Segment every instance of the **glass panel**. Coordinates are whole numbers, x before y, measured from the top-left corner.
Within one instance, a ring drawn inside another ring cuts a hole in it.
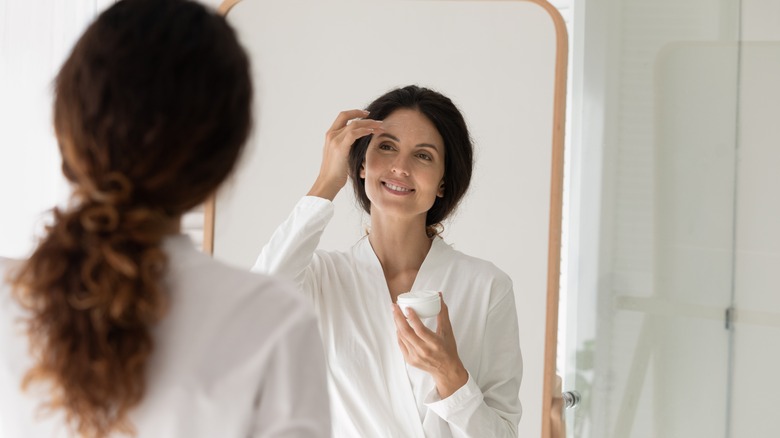
[[[567,315],[569,328],[564,389],[582,393],[581,405],[566,412],[568,437],[648,438],[663,437],[727,437],[730,331],[725,328],[725,313],[732,301],[735,185],[739,15],[739,0],[663,0],[648,2],[612,0],[597,24],[593,18],[584,20],[586,42],[601,35],[608,45],[603,61],[604,97],[588,96],[588,83],[594,79],[585,62],[583,107],[589,107],[594,99],[602,99],[604,131],[599,139],[587,135],[582,150],[600,150],[603,155],[600,178],[588,180],[583,169],[582,185],[595,184],[596,189],[585,187],[580,216],[587,216],[590,208],[600,211],[594,225],[577,223],[578,251],[568,263],[579,265],[574,285],[570,284]]]
[[[780,31],[776,21],[780,14],[780,4],[772,0],[760,1],[743,2],[743,6],[752,5],[743,9],[743,41],[740,55],[739,156],[737,175],[735,278],[735,316],[731,424],[731,437],[769,437],[778,435],[775,416],[777,395],[780,391],[780,379],[777,372],[780,367],[780,351],[777,347],[780,336],[780,224],[780,196],[776,193],[780,183],[780,149],[777,142],[780,137]]]
[[[656,88],[657,103],[656,182],[657,193],[656,216],[654,296],[648,300],[646,319],[654,325],[655,347],[652,364],[655,368],[654,425],[658,436],[714,437],[725,436],[728,394],[729,333],[724,325],[725,311],[731,304],[733,251],[737,74],[737,45],[729,42],[701,43],[680,42],[669,46],[658,58]]]

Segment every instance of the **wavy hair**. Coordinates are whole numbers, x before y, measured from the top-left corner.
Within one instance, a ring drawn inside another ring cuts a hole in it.
[[[460,111],[450,99],[437,91],[414,85],[410,85],[394,89],[372,101],[366,109],[369,113],[368,118],[381,121],[399,109],[411,109],[419,111],[432,122],[443,139],[445,151],[444,174],[444,193],[442,197],[437,197],[426,215],[426,227],[429,235],[438,234],[442,228],[441,224],[456,208],[469,187],[474,165],[473,144],[465,121]],[[374,135],[369,135],[356,140],[351,147],[349,159],[350,176],[357,201],[365,212],[370,214],[370,201],[365,191],[365,180],[360,177],[360,170],[364,163],[367,149]]]
[[[40,407],[46,412],[63,411],[68,424],[78,436],[101,437],[113,433],[135,433],[127,414],[143,400],[148,360],[153,351],[152,325],[164,317],[168,302],[163,281],[167,260],[161,245],[165,236],[176,231],[181,215],[204,201],[231,173],[250,133],[252,88],[249,61],[233,30],[223,18],[192,0],[121,0],[102,13],[81,36],[55,79],[54,125],[62,158],[63,174],[74,184],[70,205],[53,211],[53,219],[35,250],[13,278],[14,296],[28,310],[27,331],[35,365],[27,372],[21,387],[43,384],[49,394]]]

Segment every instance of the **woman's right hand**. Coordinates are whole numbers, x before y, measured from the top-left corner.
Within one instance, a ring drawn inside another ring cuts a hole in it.
[[[369,113],[363,110],[348,110],[340,113],[326,134],[326,139],[323,151],[323,156],[319,174],[308,195],[321,197],[326,199],[333,200],[339,191],[345,186],[349,176],[349,168],[348,159],[351,146],[359,138],[372,134],[381,129],[382,125],[381,121],[369,119],[364,119]]]

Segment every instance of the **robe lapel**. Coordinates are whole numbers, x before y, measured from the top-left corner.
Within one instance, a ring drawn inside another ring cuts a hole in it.
[[[450,247],[439,237],[435,238],[427,255],[419,270],[412,287],[413,290],[430,290],[441,291],[445,288],[440,268],[443,263],[447,264],[447,251]],[[424,400],[435,388],[435,382],[432,376],[428,373],[405,363],[405,365],[411,388],[418,410],[418,414],[423,424],[427,424],[425,420],[426,416],[436,415],[424,406]],[[432,331],[437,331],[437,316],[422,319],[423,324]],[[432,433],[432,436],[441,436],[438,432],[424,429],[424,432]]]
[[[384,369],[387,380],[388,395],[393,401],[393,407],[397,412],[397,418],[406,420],[402,427],[404,435],[413,438],[424,438],[425,436],[418,408],[417,402],[407,370],[407,365],[397,343],[396,327],[392,317],[390,294],[379,259],[373,250],[367,237],[358,242],[360,256],[367,264],[366,268],[371,271],[371,277],[378,278],[377,284],[382,284],[375,289],[377,296],[372,297],[377,311],[377,321],[385,327],[385,336],[376,342],[384,350],[379,360],[384,361],[381,365]]]

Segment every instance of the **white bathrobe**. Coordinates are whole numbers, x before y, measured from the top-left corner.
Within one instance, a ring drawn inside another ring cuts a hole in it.
[[[326,199],[308,196],[300,200],[287,220],[278,228],[262,251],[253,269],[260,272],[278,274],[292,280],[312,300],[317,314],[328,365],[334,437],[377,438],[457,437],[482,438],[515,437],[522,410],[518,396],[522,372],[522,363],[514,296],[510,278],[493,264],[456,251],[439,238],[435,238],[414,282],[413,289],[429,289],[441,291],[448,306],[460,357],[469,374],[469,381],[447,399],[439,398],[432,375],[406,364],[397,343],[396,328],[393,321],[390,295],[380,263],[366,237],[360,240],[347,252],[328,252],[316,249],[323,231],[333,214],[334,205]],[[429,328],[435,329],[436,317],[422,320]]]
[[[140,438],[247,438],[251,437],[322,438],[331,436],[325,363],[315,317],[309,304],[295,292],[291,284],[226,266],[197,250],[187,236],[178,235],[166,239],[164,247],[169,259],[165,285],[170,298],[170,309],[162,321],[153,328],[154,349],[147,365],[147,385],[142,403],[131,412],[130,418]],[[0,281],[0,438],[45,437],[68,437],[60,415],[38,419],[35,412],[41,400],[34,395],[43,388],[21,393],[20,386],[23,376],[32,365],[28,350],[28,340],[18,319],[27,315],[11,296],[8,285]],[[0,276],[4,276],[17,263],[0,259]]]

